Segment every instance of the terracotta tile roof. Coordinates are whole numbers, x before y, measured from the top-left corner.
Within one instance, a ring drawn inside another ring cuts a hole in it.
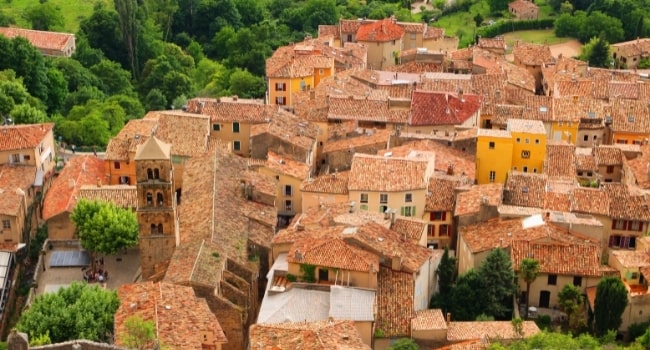
[[[391,230],[405,237],[413,243],[418,244],[422,236],[426,231],[427,226],[427,222],[416,218],[399,216],[395,218],[395,223],[391,226]]]
[[[377,153],[382,156],[389,152],[395,157],[405,157],[414,151],[422,151],[435,153],[435,170],[440,172],[447,173],[451,165],[453,168],[453,173],[459,175],[463,175],[473,180],[475,177],[475,172],[476,168],[474,155],[469,153],[464,152],[441,143],[430,140],[417,140],[404,143],[403,145],[380,151]]]
[[[567,143],[557,143],[549,142],[547,145],[547,151],[544,172],[549,176],[576,176],[576,165],[575,146]]]
[[[404,29],[406,33],[422,33],[426,30],[428,26],[427,25],[423,23],[409,22],[396,22],[396,24],[400,26]],[[435,30],[436,29],[441,29],[439,28],[430,28]]]
[[[337,25],[319,25],[318,28],[318,38],[323,37],[332,36],[339,39],[340,35],[339,26]]]
[[[484,200],[488,205],[497,206],[502,203],[503,193],[503,184],[492,183],[494,184],[476,185],[470,187],[466,190],[457,194],[454,216],[469,215],[479,212],[481,204]]]
[[[223,98],[216,99],[212,98],[192,98],[187,103],[187,110],[191,112],[209,116],[212,123],[217,122],[231,122],[254,123],[263,123],[272,117],[279,108],[273,105],[266,105],[261,102],[240,99],[234,100],[227,100]]]
[[[264,215],[265,221],[276,216],[276,211],[275,207],[252,202],[245,199],[241,187],[241,181],[246,179],[247,160],[229,153],[217,151],[216,153],[193,157],[185,163],[182,208],[179,212],[179,232],[181,244],[204,240],[209,240],[216,244],[223,253],[222,257],[248,264],[247,240],[255,240],[256,244],[266,247],[269,246],[275,228],[259,221],[257,216]]]
[[[470,322],[452,322],[448,323],[447,338],[448,341],[463,341],[477,339],[485,339],[489,338],[498,339],[519,339],[520,335],[515,332],[511,321],[474,321]],[[538,326],[532,321],[523,321],[523,330],[524,338],[532,336],[541,332]]]
[[[641,84],[638,82],[629,82],[613,81],[609,81],[608,86],[609,98],[635,99],[639,99],[641,94],[640,88]]]
[[[388,67],[384,68],[389,71],[395,72],[412,73],[439,72],[443,71],[443,64],[423,62],[411,61],[405,63],[393,66]],[[402,56],[406,54],[405,52],[402,52]]]
[[[210,118],[204,115],[200,115],[176,111],[162,111],[160,112],[149,112],[145,118],[156,118],[152,115],[157,115],[158,122],[155,136],[164,142],[172,145],[171,152],[174,155],[185,156],[189,157],[207,153],[208,138],[211,131]]]
[[[459,233],[469,249],[473,253],[477,253],[487,251],[499,247],[505,248],[510,247],[512,243],[517,241],[542,242],[556,242],[567,245],[580,244],[584,244],[588,237],[572,233],[568,233],[567,229],[547,222],[542,219],[540,214],[536,218],[532,217],[521,219],[511,219],[507,220],[493,219],[474,225],[459,228]],[[534,220],[532,224],[529,224],[530,220]]]
[[[447,325],[445,317],[440,309],[427,309],[425,310],[416,311],[416,315],[413,319],[411,323],[411,331],[432,330],[447,330]]]
[[[284,157],[274,152],[269,150],[267,154],[267,160],[265,164],[266,167],[281,174],[284,174],[295,178],[301,180],[305,180],[309,178],[310,174],[310,166],[304,163],[296,161],[287,157]]]
[[[614,48],[618,50],[619,54],[626,56],[640,55],[646,53],[650,50],[650,39],[646,38],[642,38],[644,39],[639,39],[622,42],[610,45]]]
[[[156,283],[148,282],[122,285],[117,291],[120,304],[115,316],[115,335],[117,344],[122,345],[128,335],[125,322],[130,316],[139,316],[146,321],[153,321],[156,338],[163,344],[172,348],[197,349],[227,343],[227,339],[215,315],[211,312],[205,299],[197,298],[192,288],[163,282]],[[213,343],[208,343],[204,338],[204,333],[210,334],[209,339],[214,337]]]
[[[514,9],[518,12],[525,11],[533,9],[538,9],[538,7],[534,2],[523,0],[516,0],[512,2],[510,2],[508,6]]]
[[[504,37],[500,36],[499,37],[489,38],[487,38],[479,37],[477,46],[483,49],[501,49],[505,50],[507,46]]]
[[[595,156],[592,153],[592,148],[576,148],[575,152],[576,166],[576,171],[594,171],[598,169],[598,165],[597,165]]]
[[[648,118],[649,109],[646,100],[630,100],[616,99],[611,102],[612,123],[610,127],[613,132],[618,132],[640,134],[650,134],[650,118]]]
[[[291,145],[294,145],[305,150],[311,149],[319,133],[319,129],[317,125],[313,123],[302,119],[290,113],[283,110],[278,110],[274,114],[269,122],[253,125],[250,129],[250,138],[264,134],[268,134],[274,136]]]
[[[319,241],[327,238],[332,239],[338,238],[342,236],[342,232],[345,228],[344,226],[334,225],[330,227],[315,227],[307,220],[302,221],[297,225],[292,225],[288,228],[279,230],[274,236],[271,243],[275,245],[293,243],[302,240],[308,240]],[[298,229],[295,227],[300,225],[304,226],[304,229]],[[302,216],[304,216],[303,212]]]
[[[391,123],[404,124],[408,121],[409,110],[397,110],[389,108],[389,104],[387,99],[383,99],[379,100],[362,97],[348,96],[350,97],[329,96],[329,103],[328,119],[367,121],[373,121],[385,123]]]
[[[355,210],[350,214],[350,206],[348,202],[340,202],[338,203],[324,203],[318,206],[308,208],[300,214],[295,216],[290,225],[293,229],[298,226],[308,227],[314,227],[320,229],[327,228],[337,225],[360,226],[370,222],[376,222],[386,227],[390,227],[390,219],[386,219],[383,213],[360,210]],[[274,238],[273,242],[275,243],[283,231],[281,230]]]
[[[26,194],[34,183],[37,171],[36,167],[28,166],[13,166],[6,164],[0,165],[0,214],[11,216],[18,216],[20,209],[26,199],[21,192]]]
[[[243,173],[243,177],[251,184],[254,186],[254,191],[275,197],[277,190],[278,182],[275,178],[265,175],[253,170],[248,170]]]
[[[41,124],[26,124],[6,126],[0,126],[0,151],[6,151],[26,149],[34,149],[43,141],[46,135],[53,129],[54,123],[45,123]]]
[[[308,350],[323,350],[338,349],[361,350],[370,350],[369,346],[363,343],[361,336],[353,321],[349,320],[337,320],[335,321],[327,321],[305,322],[270,324],[255,324],[251,326],[249,335],[251,344],[256,344],[255,347],[259,346],[263,350],[301,349]]]
[[[596,164],[600,166],[605,165],[622,165],[623,161],[623,152],[618,148],[614,146],[601,145],[593,149]]]
[[[518,270],[522,260],[531,257],[540,262],[540,272],[549,274],[588,276],[601,276],[602,272],[600,269],[600,246],[598,243],[589,241],[582,244],[571,244],[555,242],[549,242],[544,239],[537,241],[516,240],[512,242],[511,249],[511,257],[514,271]]]
[[[129,153],[135,153],[137,146],[145,142],[155,131],[157,127],[158,120],[154,118],[149,118],[147,119],[135,119],[128,121],[118,134],[111,139],[108,144],[104,158],[106,160],[117,160],[124,161],[129,160]]]
[[[91,201],[95,200],[114,203],[116,205],[123,208],[135,209],[137,206],[137,193],[136,186],[122,185],[103,185],[99,186],[95,185],[86,185],[79,188],[78,197],[81,199],[91,200]]]
[[[411,319],[415,317],[414,304],[413,298],[414,294],[414,284],[413,274],[399,271],[395,271],[388,267],[381,266],[379,270],[377,296],[377,314],[376,327],[381,330],[386,337],[402,337],[410,335]]]
[[[418,272],[422,266],[431,256],[431,250],[405,239],[404,236],[379,224],[374,222],[370,222],[358,227],[356,231],[350,234],[343,233],[343,236],[346,241],[356,244],[367,250],[377,253],[383,260],[396,258],[401,260],[401,270],[413,273]]]
[[[382,145],[385,149],[392,131],[387,129],[367,129],[364,133],[357,135],[336,140],[331,139],[326,142],[322,150],[323,153],[337,152],[339,151],[360,148],[365,146]]]
[[[577,212],[609,216],[610,210],[610,198],[607,192],[602,189],[583,188],[575,188],[572,194],[572,201],[571,212]]]
[[[64,51],[70,42],[75,40],[75,35],[71,33],[67,33],[35,30],[11,27],[0,27],[0,34],[10,39],[17,37],[22,37],[26,39],[35,47],[39,49]]]
[[[434,160],[423,157],[387,157],[368,155],[359,153],[355,153],[352,160],[348,189],[354,191],[386,191],[390,192],[423,189],[428,186],[428,176],[427,169],[429,165]],[[400,181],[394,181],[394,179],[399,177]]]
[[[437,73],[433,72],[427,72],[422,75],[422,80],[420,84],[418,84],[418,89],[429,91],[452,91],[456,92],[460,90],[467,92],[472,92],[472,82],[470,74]]]
[[[605,120],[605,101],[582,96],[566,96],[564,97],[557,97],[553,98],[554,109],[553,110],[553,119],[556,121],[567,121],[574,122],[579,121],[582,119],[596,119]],[[584,127],[584,122],[579,126]]]
[[[105,183],[108,182],[105,175],[104,162],[102,159],[89,155],[72,157],[54,180],[44,199],[42,215],[45,221],[63,212],[72,212],[78,199],[78,193],[82,186],[96,184],[98,179]]]
[[[222,250],[215,244],[207,240],[199,240],[194,242],[184,243],[177,246],[171,259],[163,281],[170,283],[188,285],[192,283],[207,286],[217,287],[221,279],[222,271],[227,259]]]
[[[469,185],[471,180],[469,178],[460,176],[440,175],[435,175],[430,178],[426,200],[425,211],[453,211],[456,200],[456,188],[457,188],[463,185]]]
[[[544,122],[549,122],[553,121],[554,113],[554,102],[552,97],[546,96],[533,95],[523,96],[524,114],[524,119],[528,119],[537,120]],[[577,122],[577,118],[575,121]]]
[[[399,40],[403,37],[405,30],[402,26],[398,25],[388,18],[377,22],[361,25],[357,31],[356,36],[356,40],[362,42],[385,42],[395,40]]]
[[[410,125],[451,125],[461,124],[474,115],[480,110],[482,99],[480,95],[466,94],[453,94],[446,92],[438,92],[417,90],[412,94]]]
[[[344,172],[340,172],[319,176],[315,178],[308,179],[302,182],[301,187],[302,192],[324,193],[331,194],[348,194],[348,188],[349,170]]]
[[[594,81],[590,79],[586,79],[582,78],[583,79],[559,80],[556,79],[555,84],[554,93],[554,97],[568,97],[579,96],[591,98],[596,98],[595,89],[595,85]]]
[[[507,131],[513,132],[517,132],[534,134],[538,134],[545,135],[546,131],[542,122],[543,121],[535,120],[513,119],[512,118],[507,120]]]
[[[633,159],[626,161],[632,171],[636,181],[636,184],[640,187],[646,189],[650,188],[650,145],[641,145],[641,155]]]
[[[565,212],[569,212],[571,209],[571,193],[561,192],[555,192],[547,191],[544,196],[544,204],[543,208],[553,210]]]
[[[321,68],[330,68],[334,67],[334,58],[320,55],[292,55],[274,56],[266,60],[266,75],[270,78],[300,78],[314,75],[314,70]]]
[[[443,38],[445,33],[445,29],[443,28],[434,27],[428,26],[424,26],[424,31],[423,38],[426,39],[438,39]]]
[[[609,212],[611,219],[622,219],[646,221],[650,221],[650,212],[646,196],[638,191],[633,191],[633,189],[627,185],[619,183],[604,183],[600,185],[608,195],[610,200]]]
[[[502,126],[506,126],[509,119],[514,118],[522,119],[526,117],[524,114],[525,106],[521,105],[505,104],[496,104],[494,108],[492,123],[493,125]],[[482,128],[479,132],[483,132]]]
[[[555,60],[548,45],[534,44],[530,43],[518,42],[513,49],[513,54],[516,62],[518,61],[525,65],[536,66],[541,66],[541,65],[554,63]]]
[[[504,188],[503,203],[509,205],[543,208],[548,177],[546,174],[541,174],[527,173],[515,171],[511,171],[508,176]]]
[[[609,253],[616,258],[621,265],[625,268],[631,268],[646,267],[650,266],[650,256],[648,252],[642,251],[611,250],[610,250]]]
[[[319,240],[311,239],[310,238],[295,241],[292,246],[287,255],[287,259],[288,263],[307,264],[331,268],[365,272],[376,272],[379,265],[379,256],[363,249],[358,248],[353,245],[349,244],[340,238],[327,238]]]
[[[508,83],[518,88],[521,88],[534,93],[535,89],[535,78],[533,74],[529,71],[523,67],[508,63],[501,64],[503,70],[506,74]]]

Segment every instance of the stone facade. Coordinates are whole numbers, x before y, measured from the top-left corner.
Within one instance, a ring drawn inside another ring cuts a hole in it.
[[[173,166],[169,155],[163,159],[140,159],[136,157],[136,176],[138,205],[136,213],[139,225],[139,233],[142,276],[144,280],[153,280],[163,278],[156,271],[166,271],[166,267],[161,269],[161,265],[166,265],[173,254],[176,244],[176,203],[174,187]]]

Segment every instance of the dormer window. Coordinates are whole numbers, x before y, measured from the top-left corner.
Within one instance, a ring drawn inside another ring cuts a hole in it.
[[[634,116],[628,116],[628,122],[633,123],[634,121]]]

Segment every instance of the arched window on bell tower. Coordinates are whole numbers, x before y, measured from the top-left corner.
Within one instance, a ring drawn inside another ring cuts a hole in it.
[[[158,232],[159,234],[163,234],[163,224],[161,223],[159,223],[157,229],[158,227]]]
[[[151,206],[152,204],[153,206],[153,196],[151,192],[147,192],[146,195],[146,199],[147,205]]]
[[[157,194],[157,206],[162,206],[163,204],[163,194],[159,192]]]
[[[159,170],[158,168],[154,168],[153,173],[153,178],[155,179],[159,179]]]
[[[156,234],[157,232],[157,228],[155,224],[151,224],[150,229],[151,233],[150,231],[151,234]]]
[[[149,179],[153,179],[153,172],[151,168],[148,168],[147,171],[147,178]]]

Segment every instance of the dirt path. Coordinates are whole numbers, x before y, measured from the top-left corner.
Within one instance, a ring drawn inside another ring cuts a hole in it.
[[[561,53],[565,57],[571,57],[580,56],[582,44],[576,40],[571,40],[560,44],[550,45],[550,49],[553,56],[558,57]]]

